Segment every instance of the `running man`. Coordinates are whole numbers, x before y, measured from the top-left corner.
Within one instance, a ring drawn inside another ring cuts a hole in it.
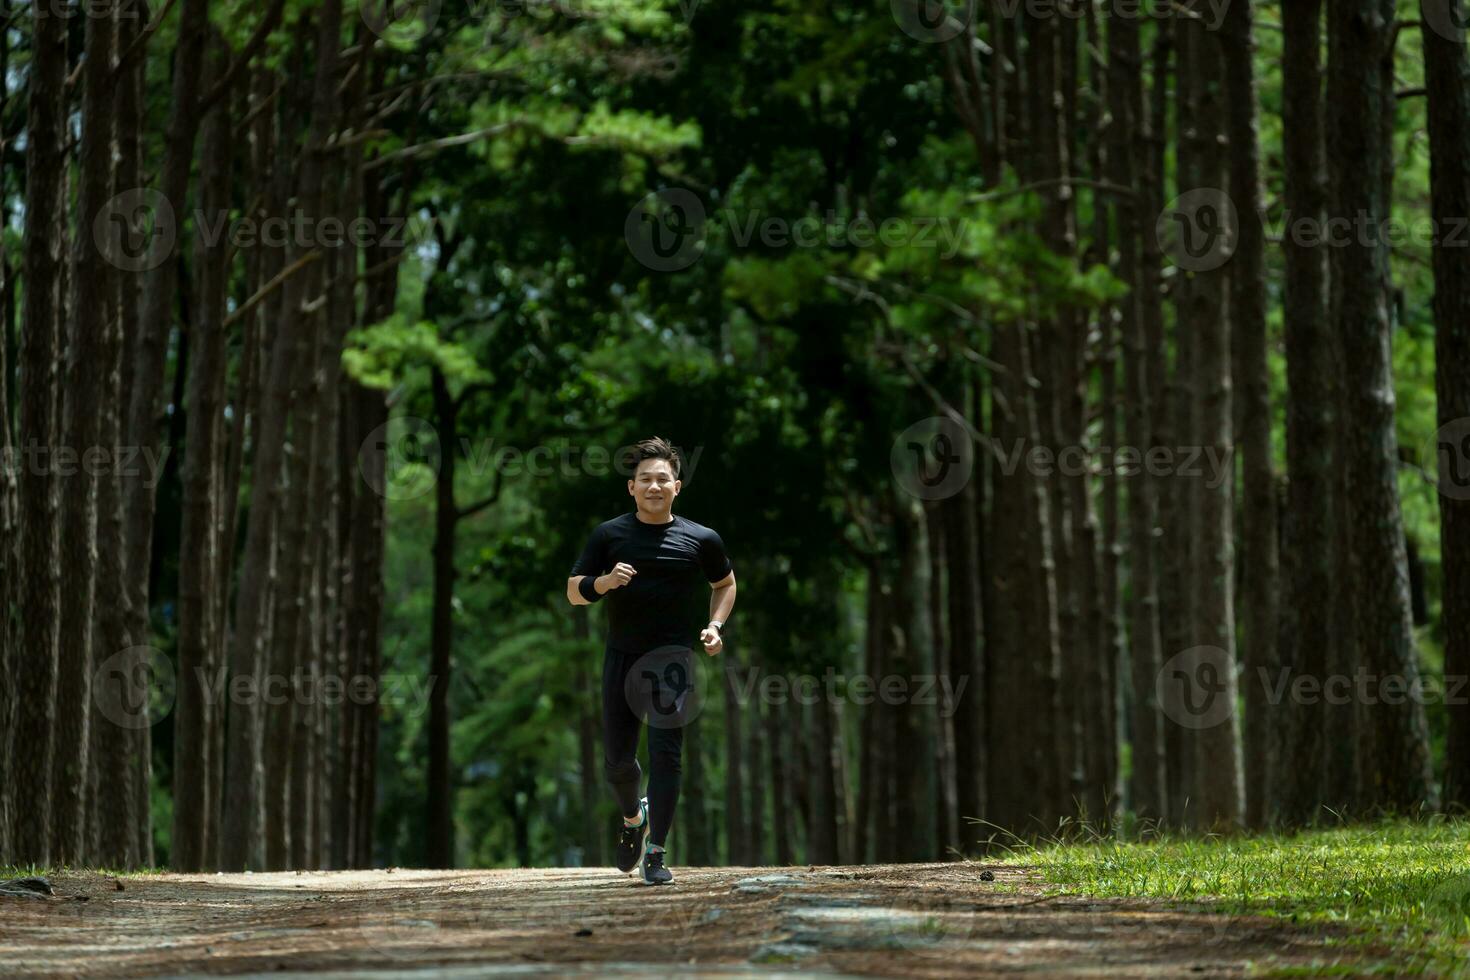
[[[672,514],[672,504],[681,490],[679,453],[661,437],[638,442],[634,475],[626,485],[637,509],[600,524],[592,533],[567,582],[567,598],[572,605],[587,605],[610,595],[602,684],[604,771],[623,816],[616,854],[617,868],[626,874],[641,865],[643,883],[655,885],[673,880],[664,864],[665,842],[672,824],[680,787],[683,728],[648,725],[651,768],[647,796],[640,798],[641,770],[636,756],[642,722],[624,692],[629,670],[645,654],[662,647],[687,647],[699,624],[690,618],[691,601],[701,580],[712,588],[709,623],[697,634],[708,656],[722,652],[722,630],[736,599],[735,575],[719,534],[709,528]]]

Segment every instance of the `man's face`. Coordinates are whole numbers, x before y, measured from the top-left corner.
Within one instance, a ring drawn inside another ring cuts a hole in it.
[[[638,510],[648,515],[663,516],[670,512],[672,503],[681,489],[681,481],[675,479],[670,461],[662,459],[648,459],[641,461],[628,485],[630,495],[634,497]]]

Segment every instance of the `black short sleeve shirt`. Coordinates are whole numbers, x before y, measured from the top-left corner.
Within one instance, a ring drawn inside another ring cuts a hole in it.
[[[619,561],[631,565],[637,573],[628,585],[605,594],[608,605],[608,644],[616,649],[639,654],[666,644],[694,645],[703,622],[695,600],[705,592],[701,589],[728,577],[733,567],[720,537],[714,530],[676,515],[667,524],[655,525],[643,522],[631,512],[600,524],[592,533],[582,553],[571,569],[570,576],[607,574]]]

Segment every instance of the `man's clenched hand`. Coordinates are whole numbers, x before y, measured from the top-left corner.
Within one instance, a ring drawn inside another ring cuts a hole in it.
[[[613,570],[606,575],[598,579],[605,585],[604,594],[613,590],[627,585],[636,574],[636,570],[629,564],[620,562],[615,565]]]

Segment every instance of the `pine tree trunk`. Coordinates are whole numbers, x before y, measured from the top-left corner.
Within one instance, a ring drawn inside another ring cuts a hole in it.
[[[348,386],[357,430],[348,445],[354,452],[353,466],[361,466],[364,479],[354,497],[350,545],[352,589],[348,613],[349,635],[347,643],[350,672],[375,679],[379,676],[383,598],[383,560],[387,529],[384,497],[365,488],[386,485],[386,456],[380,440],[368,437],[389,422],[384,393],[354,384]],[[342,794],[347,805],[346,825],[340,828],[347,867],[371,867],[372,829],[375,819],[375,784],[378,712],[377,702],[344,707],[344,727],[347,743],[342,754],[347,783]],[[388,315],[396,301],[396,275],[378,280],[382,291],[370,314],[375,322]]]
[[[1287,513],[1281,538],[1286,601],[1281,607],[1278,660],[1290,676],[1324,678],[1330,665],[1322,638],[1331,636],[1335,571],[1333,560],[1333,500],[1337,493],[1332,452],[1334,411],[1331,373],[1332,341],[1326,318],[1326,267],[1322,248],[1308,238],[1288,233],[1284,238],[1284,314],[1287,373],[1286,442],[1289,480]],[[1321,61],[1321,0],[1302,0],[1283,9],[1282,109],[1285,204],[1292,217],[1308,229],[1321,225],[1325,204],[1322,134]],[[1277,819],[1288,826],[1304,826],[1320,816],[1326,714],[1322,701],[1286,699],[1277,714],[1280,766],[1271,775]]]
[[[1448,684],[1463,684],[1470,671],[1470,471],[1470,289],[1470,253],[1437,241],[1434,249],[1437,411],[1440,428],[1434,447],[1440,492],[1438,498],[1441,521],[1442,615],[1445,640],[1445,676]],[[1425,26],[1421,31],[1424,52],[1431,156],[1431,203],[1436,228],[1448,229],[1470,212],[1470,68],[1463,37],[1448,38]],[[1447,699],[1448,722],[1444,800],[1446,807],[1470,808],[1470,709],[1463,698]],[[1456,24],[1465,23],[1463,3],[1452,0],[1448,11]]]
[[[941,505],[939,523],[946,533],[932,537],[943,541],[948,629],[945,670],[958,697],[941,709],[952,714],[950,724],[955,775],[955,846],[962,847],[968,828],[965,818],[978,818],[985,810],[984,798],[986,761],[983,724],[984,664],[981,642],[986,627],[982,605],[979,525],[983,518],[980,496],[983,479],[970,481]],[[966,377],[960,385],[956,404],[978,421],[977,414],[969,411],[974,383]]]
[[[1279,662],[1276,654],[1279,577],[1277,546],[1277,491],[1272,466],[1270,385],[1267,359],[1266,290],[1257,129],[1252,10],[1250,4],[1232,4],[1227,8],[1221,38],[1226,74],[1230,155],[1229,188],[1239,219],[1236,247],[1230,263],[1230,325],[1234,356],[1234,402],[1242,460],[1242,599],[1244,732],[1245,822],[1251,828],[1263,827],[1273,806],[1268,798],[1273,764],[1275,712],[1267,701],[1268,686],[1261,681],[1261,671],[1274,675]]]
[[[115,726],[107,718],[129,717],[131,706],[143,704],[138,679],[142,658],[128,637],[129,610],[125,566],[124,482],[118,466],[103,472],[98,487],[98,571],[93,643],[96,658],[103,663],[125,649],[135,651],[122,670],[100,678],[101,686],[93,692],[93,719],[91,731],[90,839],[96,863],[109,868],[132,868],[140,865],[139,832],[149,824],[147,812],[138,813],[138,795],[129,777],[134,754],[143,742],[136,728]],[[100,444],[105,447],[121,447],[123,417],[131,385],[127,377],[138,328],[140,279],[132,270],[112,270],[118,339],[117,355],[109,366],[107,390],[118,393],[102,406]],[[114,189],[119,192],[139,186],[143,59],[135,59],[117,80],[114,106],[117,155]],[[119,7],[117,49],[127,51],[144,25],[138,3],[127,0]],[[144,728],[153,720],[145,714],[134,716],[137,725]]]
[[[1330,348],[1330,368],[1328,375],[1332,401],[1332,453],[1334,482],[1332,528],[1333,607],[1329,625],[1327,677],[1352,677],[1359,668],[1354,610],[1355,599],[1351,573],[1354,549],[1349,531],[1351,519],[1348,498],[1348,442],[1340,427],[1350,418],[1343,376],[1346,370],[1344,340],[1338,329],[1342,319],[1345,249],[1331,246],[1328,252],[1328,333]],[[1337,819],[1348,818],[1358,811],[1360,770],[1359,751],[1360,704],[1355,696],[1326,704],[1326,731],[1322,802]],[[1341,114],[1331,110],[1332,73],[1349,70],[1339,50],[1343,34],[1334,25],[1346,15],[1344,6],[1330,2],[1327,6],[1327,34],[1328,60],[1323,119],[1328,190],[1324,202],[1324,217],[1335,216],[1342,171],[1364,165],[1362,161],[1347,161],[1333,153]]]
[[[282,287],[283,318],[278,329],[261,409],[252,487],[252,505],[236,603],[235,632],[231,652],[232,674],[253,678],[259,690],[268,649],[264,640],[270,624],[265,600],[274,574],[275,520],[280,508],[288,407],[292,399],[295,367],[311,356],[308,333],[301,319],[303,302],[311,297],[308,279],[295,274]],[[260,713],[251,705],[232,705],[230,711],[222,865],[227,871],[261,866],[265,859]],[[335,94],[341,19],[341,0],[325,0],[319,14],[317,64],[309,135],[300,163],[297,203],[307,217],[320,214],[324,146],[337,118]],[[299,247],[295,257],[305,256],[306,248]],[[282,601],[295,601],[295,596],[284,596]]]
[[[792,865],[794,858],[793,787],[788,785],[784,760],[790,748],[786,743],[783,718],[785,705],[774,703],[767,705],[764,719],[766,739],[766,771],[770,788],[772,838],[774,845],[775,863],[782,867]]]
[[[98,470],[86,461],[86,453],[101,446],[103,405],[116,400],[117,392],[107,388],[119,350],[112,275],[113,267],[96,245],[92,225],[113,196],[115,135],[113,66],[116,56],[117,0],[105,0],[91,9],[85,23],[79,217],[73,249],[72,316],[67,353],[67,375],[63,425],[65,444],[82,455],[83,466],[61,485],[61,590],[69,605],[58,636],[58,707],[53,791],[54,861],[76,865],[92,859],[87,839],[89,798],[93,657],[92,645],[97,585]]]
[[[885,754],[896,787],[892,802],[896,827],[894,860],[907,862],[933,860],[939,851],[936,845],[936,808],[923,802],[936,799],[931,781],[935,767],[910,765],[912,758],[935,759],[934,710],[911,701],[914,691],[890,704],[882,695],[883,685],[894,679],[909,685],[912,678],[932,669],[933,635],[928,617],[927,596],[931,588],[925,512],[919,502],[894,485],[895,549],[900,557],[894,592],[896,638],[891,651],[893,658],[879,675],[879,701],[888,716],[888,750]]]
[[[1115,184],[1136,187],[1137,197],[1121,195],[1114,201],[1119,277],[1130,289],[1119,305],[1124,363],[1124,440],[1138,458],[1119,462],[1117,478],[1127,483],[1129,558],[1129,719],[1132,771],[1129,793],[1133,813],[1142,820],[1156,820],[1165,816],[1162,719],[1156,697],[1156,680],[1161,664],[1153,530],[1158,520],[1154,481],[1142,466],[1142,454],[1152,442],[1148,344],[1145,334],[1145,305],[1157,300],[1148,295],[1149,283],[1142,267],[1140,210],[1147,209],[1146,176],[1135,179],[1141,168],[1134,138],[1150,135],[1142,104],[1141,59],[1137,20],[1114,13],[1108,18],[1109,101],[1112,131],[1108,152],[1109,176]]]
[[[607,860],[606,833],[600,817],[604,809],[602,805],[604,797],[597,711],[600,702],[594,663],[591,659],[577,670],[578,704],[582,706],[578,718],[578,749],[581,814],[582,818],[583,866],[604,866]],[[589,651],[594,650],[589,607],[581,606],[573,609],[573,625],[576,638]]]
[[[706,786],[707,781],[703,747],[703,731],[695,724],[684,727],[683,742],[683,773],[679,813],[688,864],[694,866],[709,866],[713,864],[712,841]]]
[[[179,289],[179,268],[175,243],[148,276],[139,328],[124,373],[130,380],[125,431],[126,443],[144,453],[158,453],[160,442],[157,427],[164,394],[168,347]],[[185,207],[199,121],[199,79],[202,75],[209,0],[180,0],[169,115],[156,188],[177,216]],[[124,485],[126,521],[126,580],[128,584],[128,634],[131,644],[146,645],[150,635],[149,579],[151,570],[156,486],[148,486],[142,475],[127,477]],[[145,767],[149,730],[140,729],[134,757]]]
[[[745,742],[743,752],[745,758],[750,761],[750,770],[744,798],[747,860],[754,867],[771,863],[770,828],[765,818],[766,800],[770,779],[761,777],[762,741],[763,726],[761,698],[757,697],[747,702],[743,709],[745,716]],[[751,668],[760,676],[758,655],[751,658]]]
[[[724,796],[727,860],[729,864],[739,866],[752,863],[747,850],[748,839],[743,804],[745,797],[745,784],[742,772],[743,756],[741,727],[748,721],[745,717],[746,708],[738,702],[741,675],[739,661],[729,650],[721,654],[722,668],[721,677],[724,699],[725,755],[725,781]]]
[[[1190,290],[1192,317],[1180,327],[1197,335],[1192,396],[1197,400],[1199,445],[1204,449],[1204,459],[1223,461],[1225,468],[1214,487],[1207,478],[1192,478],[1198,530],[1194,577],[1196,628],[1194,643],[1213,649],[1195,655],[1194,680],[1207,704],[1219,697],[1228,708],[1219,722],[1195,729],[1195,781],[1200,825],[1206,829],[1238,827],[1243,819],[1243,781],[1236,712],[1237,689],[1234,610],[1233,461],[1234,457],[1229,299],[1225,269],[1213,268],[1195,272]],[[1226,182],[1225,160],[1219,149],[1224,131],[1222,78],[1224,66],[1218,37],[1194,19],[1187,25],[1198,107],[1193,129],[1195,178],[1199,187],[1222,188]]]
[[[876,813],[880,805],[881,787],[878,759],[882,734],[874,704],[868,703],[857,715],[858,761],[858,782],[856,806],[852,831],[851,860],[856,863],[865,863],[873,859],[873,845],[879,826]],[[869,677],[881,676],[887,624],[886,608],[878,557],[869,556],[865,589],[865,627],[862,671]]]
[[[454,494],[455,454],[452,448],[458,445],[457,406],[442,373],[436,367],[432,372],[435,428],[446,451],[441,454],[439,478],[436,484],[435,531],[433,546],[433,599],[430,678],[432,682],[428,735],[429,747],[426,828],[428,867],[452,868],[454,859],[450,742],[449,689],[453,635],[452,609],[455,574],[455,535],[458,517]]]
[[[1168,669],[1193,677],[1195,665],[1177,657],[1196,644],[1195,591],[1193,587],[1195,528],[1194,485],[1173,469],[1160,476],[1161,579],[1160,584],[1161,655]],[[1193,393],[1196,334],[1191,315],[1192,279],[1181,273],[1173,281],[1174,319],[1172,368],[1162,368],[1167,409],[1155,422],[1156,440],[1179,460],[1183,447],[1200,445],[1197,423],[1196,400]],[[1194,775],[1194,734],[1177,720],[1186,717],[1183,687],[1175,675],[1165,679],[1164,698],[1167,796],[1170,825],[1184,828],[1194,823],[1199,808]],[[1180,121],[1176,136],[1175,192],[1181,194],[1200,185],[1194,172],[1194,144],[1185,131],[1196,124],[1198,109],[1194,89],[1193,49],[1185,18],[1174,17],[1160,27],[1171,31],[1175,55],[1174,111]],[[1153,348],[1161,361],[1167,356],[1161,348]]]
[[[227,364],[225,317],[229,274],[225,241],[209,244],[201,233],[195,241],[196,313],[193,325],[193,354],[185,398],[188,438],[183,468],[183,516],[180,537],[178,667],[174,743],[174,806],[170,864],[179,870],[198,871],[208,863],[207,813],[215,803],[207,793],[212,782],[209,734],[216,705],[211,702],[209,666],[219,660],[213,652],[225,633],[217,615],[217,594],[228,591],[228,570],[220,564],[221,495],[218,483],[224,415],[223,398]],[[223,100],[210,113],[203,127],[201,150],[202,215],[210,228],[228,217],[230,206],[230,125],[228,101]],[[211,58],[214,74],[225,71],[230,53],[223,37],[214,37]]]
[[[927,659],[926,668],[934,678],[953,678],[954,672],[951,665],[953,624],[946,622],[946,593],[954,584],[945,580],[947,553],[965,545],[965,539],[954,541],[948,538],[948,515],[953,508],[953,496],[946,501],[926,503],[925,508],[926,535],[928,622],[932,631],[928,651],[919,651]],[[936,691],[935,708],[935,744],[934,807],[938,854],[947,858],[959,845],[959,811],[955,762],[956,750],[953,708]]]
[[[809,827],[807,861],[821,865],[839,864],[839,809],[841,798],[837,781],[840,771],[834,763],[833,707],[823,690],[807,709],[811,747],[808,774],[811,781],[811,819]]]
[[[1340,248],[1341,298],[1336,333],[1342,338],[1345,417],[1340,429],[1348,481],[1345,488],[1353,559],[1350,576],[1358,661],[1379,687],[1360,707],[1359,743],[1362,801],[1367,808],[1410,812],[1433,799],[1422,697],[1394,697],[1383,684],[1394,682],[1416,691],[1419,673],[1410,606],[1407,566],[1397,488],[1398,449],[1395,435],[1386,250],[1377,242],[1351,240]],[[1386,101],[1395,97],[1378,72],[1364,70],[1364,65],[1378,65],[1394,35],[1393,0],[1346,0],[1332,7],[1328,26],[1334,39],[1329,60],[1327,105],[1337,120],[1330,133],[1329,156],[1353,163],[1337,172],[1331,209],[1335,216],[1379,222],[1387,217],[1382,174],[1387,152],[1381,127],[1362,122],[1381,119]]]
[[[63,311],[61,285],[64,251],[66,106],[64,88],[67,65],[67,18],[48,4],[34,4],[32,14],[23,277],[26,282],[20,372],[25,382],[20,399],[19,446],[53,447],[59,442],[60,422],[57,411],[58,371]],[[22,470],[19,487],[20,567],[27,570],[16,597],[19,618],[17,670],[14,744],[27,749],[13,759],[14,798],[25,801],[16,811],[12,856],[17,863],[51,864],[52,814],[51,781],[53,763],[59,615],[58,488],[49,468],[29,467]]]
[[[10,465],[12,450],[10,407],[10,347],[13,328],[10,300],[13,288],[10,258],[4,242],[0,240],[0,462],[0,536],[0,677],[18,678],[18,668],[14,662],[16,595],[15,583],[20,565],[17,546],[19,534],[14,467]],[[13,745],[16,689],[13,681],[0,690],[0,864],[10,864],[14,814]],[[10,48],[8,31],[0,31],[0,104],[8,108],[10,95],[9,78]],[[9,227],[10,210],[7,202],[0,201],[0,227]],[[9,1],[0,3],[0,16],[9,21],[11,12]],[[0,134],[0,154],[6,149],[6,140]]]

